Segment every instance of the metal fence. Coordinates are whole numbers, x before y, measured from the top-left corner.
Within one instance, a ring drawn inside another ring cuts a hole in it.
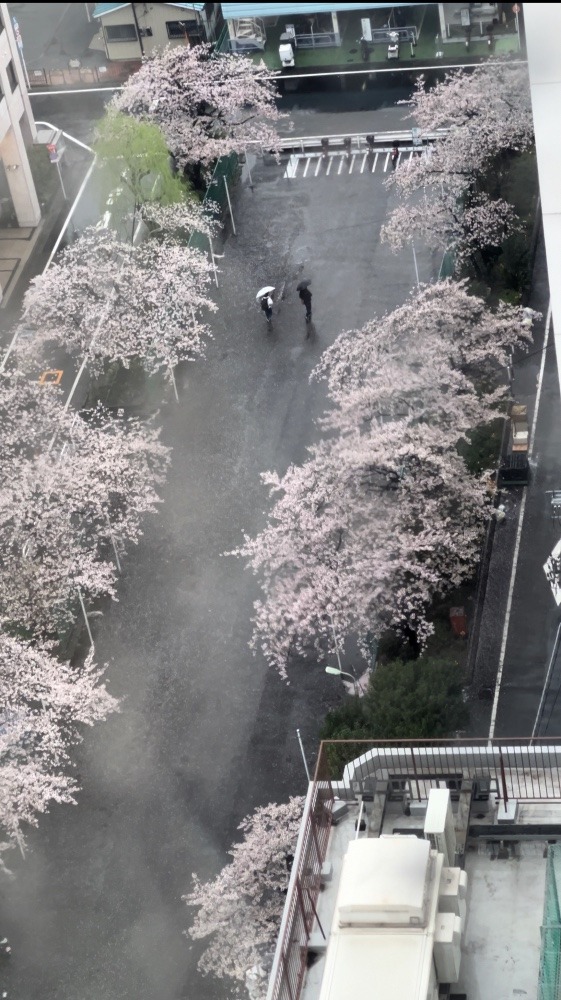
[[[557,844],[549,846],[546,869],[546,879],[543,923],[541,929],[541,947],[538,992],[538,1000],[560,1000],[561,996],[561,911],[560,900],[561,878],[561,845]]]
[[[462,781],[484,779],[489,782],[491,792],[506,803],[515,798],[518,802],[561,801],[561,740],[543,742],[524,739],[481,742],[476,740],[448,741],[399,741],[395,742],[351,741],[324,741],[321,745],[315,780],[330,783],[335,795],[351,797],[376,781],[400,782],[413,800],[427,799],[430,787],[443,786],[458,792]]]
[[[298,843],[296,848],[286,904],[281,925],[267,1000],[297,1000],[300,994],[306,967],[309,936],[316,920],[324,937],[327,931],[318,924],[316,905],[321,886],[321,869],[326,856],[331,826],[333,795],[329,783],[314,782],[308,793]]]
[[[63,68],[55,69],[30,69],[28,73],[30,89],[44,87],[68,88],[82,86],[117,86],[125,82],[131,74],[140,68],[141,60],[128,60],[124,62],[107,62],[107,65],[96,67]]]
[[[241,171],[239,155],[232,153],[227,156],[221,157],[217,162],[205,193],[202,204],[205,214],[210,218],[218,222],[222,222],[228,210],[228,203],[229,191],[238,181]],[[189,240],[189,246],[207,252],[209,248],[209,238],[204,234],[194,230]],[[212,248],[209,249],[212,255]]]

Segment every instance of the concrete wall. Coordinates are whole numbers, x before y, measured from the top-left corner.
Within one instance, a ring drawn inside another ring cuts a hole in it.
[[[142,36],[143,54],[148,55],[156,49],[160,50],[169,45],[175,46],[189,44],[188,39],[169,39],[165,22],[172,21],[196,20],[200,26],[201,33],[204,41],[205,35],[204,26],[200,13],[192,9],[184,9],[165,4],[136,4],[136,16],[140,29],[150,28],[153,36]],[[99,19],[101,21],[107,55],[108,59],[119,61],[130,59],[139,59],[142,54],[139,39],[124,42],[110,41],[107,37],[106,27],[126,24],[134,27],[135,23],[131,5],[106,15]]]

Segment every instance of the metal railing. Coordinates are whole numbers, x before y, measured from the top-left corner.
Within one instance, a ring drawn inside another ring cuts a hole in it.
[[[346,151],[350,139],[352,152],[364,152],[370,149],[378,150],[398,144],[402,150],[405,146],[421,150],[424,147],[447,135],[448,130],[443,128],[416,136],[416,130],[409,129],[384,132],[358,133],[348,133],[328,135],[301,136],[295,137],[289,135],[280,138],[279,151],[284,154],[317,152],[323,149],[322,143],[328,142],[330,152]],[[261,154],[263,149],[259,147]]]
[[[30,91],[37,87],[69,87],[120,84],[124,83],[132,73],[139,69],[141,60],[128,60],[124,62],[112,62],[108,60],[107,65],[75,68],[39,69],[28,69]]]
[[[505,803],[514,799],[520,802],[561,801],[561,740],[509,740],[491,740],[484,744],[477,740],[447,741],[407,741],[389,742],[351,741],[327,741],[321,744],[315,780],[328,782],[336,796],[351,798],[369,781],[407,781],[407,790],[413,800],[427,799],[430,788],[443,783],[454,791],[465,780],[489,779],[494,794]]]
[[[535,742],[527,739],[482,742],[477,740],[447,741],[324,741],[321,745],[314,778],[309,787],[269,983],[267,1000],[299,1000],[306,970],[309,940],[312,930],[324,935],[329,932],[319,924],[316,911],[322,865],[327,854],[334,797],[352,799],[367,790],[371,792],[377,781],[387,781],[388,794],[408,794],[412,800],[427,799],[431,787],[448,787],[454,797],[464,781],[485,780],[490,793],[506,805],[512,798],[522,802],[548,801],[561,803],[561,740]],[[561,1000],[561,994],[544,993],[540,1000]]]
[[[314,923],[318,922],[320,933],[326,934],[317,917],[316,905],[321,886],[321,869],[326,856],[331,826],[333,795],[329,783],[314,782],[310,784],[307,797],[287,893],[287,898],[280,929],[267,996],[267,1000],[297,1000],[300,994],[306,968],[308,942]]]

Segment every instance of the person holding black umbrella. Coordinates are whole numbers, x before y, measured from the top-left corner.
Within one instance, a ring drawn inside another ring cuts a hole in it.
[[[306,309],[306,323],[310,322],[312,317],[312,294],[308,286],[311,282],[308,280],[304,280],[298,284],[297,289],[299,293],[299,296]]]

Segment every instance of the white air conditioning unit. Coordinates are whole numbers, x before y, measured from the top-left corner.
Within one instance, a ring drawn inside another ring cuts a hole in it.
[[[444,866],[453,867],[455,861],[456,841],[449,789],[440,789],[434,788],[430,790],[424,828],[425,838],[429,840],[433,849],[444,855]]]
[[[443,867],[439,887],[438,910],[443,913],[452,913],[465,919],[466,909],[467,887],[467,873],[459,868]]]
[[[451,913],[438,913],[436,919],[434,945],[434,962],[439,983],[455,983],[459,980],[461,959],[462,919],[458,916]]]

